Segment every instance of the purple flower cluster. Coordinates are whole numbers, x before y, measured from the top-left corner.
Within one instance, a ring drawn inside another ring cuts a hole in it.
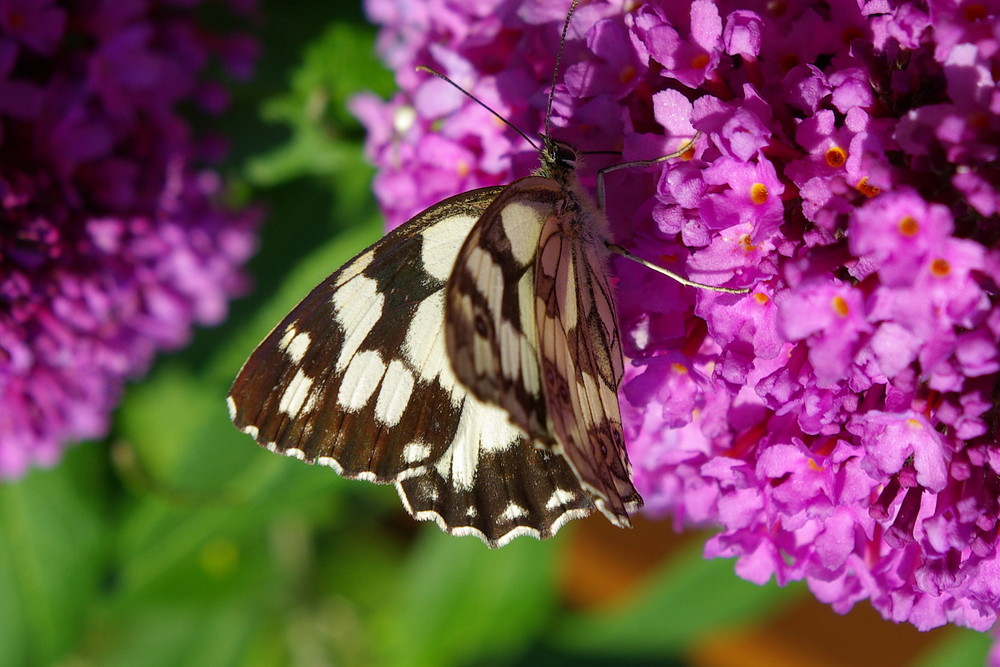
[[[249,37],[211,35],[195,22],[195,1],[155,0],[56,2],[49,0],[0,0],[0,395],[0,478],[17,477],[33,464],[51,464],[59,458],[65,443],[104,435],[125,380],[144,372],[156,350],[175,347],[188,340],[193,323],[217,323],[226,313],[227,300],[242,284],[240,268],[253,249],[256,214],[227,212],[220,204],[220,177],[196,166],[217,154],[219,142],[196,143],[177,106],[193,102],[212,112],[225,105],[225,90],[202,75],[211,58],[219,58],[235,76],[249,75],[257,47]]]
[[[586,150],[620,150],[627,161],[668,154],[699,136],[684,157],[652,168],[615,173],[609,180],[607,210],[616,242],[703,283],[753,287],[745,296],[685,288],[618,257],[614,264],[625,350],[632,362],[621,395],[636,484],[653,515],[671,513],[678,522],[721,526],[706,555],[736,557],[737,573],[755,582],[805,580],[817,597],[843,612],[866,597],[887,618],[925,629],[949,623],[987,630],[1000,610],[1000,559],[997,552],[1000,468],[997,426],[1000,253],[1000,88],[1000,6],[993,2],[867,0],[831,3],[710,0],[582,3],[572,19],[552,119],[555,136]],[[382,27],[380,47],[403,89],[390,103],[359,97],[354,109],[370,129],[369,156],[380,168],[375,188],[392,225],[449,194],[526,175],[535,158],[522,140],[438,80],[413,72],[419,63],[442,71],[527,132],[540,129],[567,2],[491,0],[367,0],[368,12]]]

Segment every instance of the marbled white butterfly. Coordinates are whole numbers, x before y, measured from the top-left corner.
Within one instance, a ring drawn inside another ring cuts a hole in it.
[[[433,520],[449,534],[478,536],[490,547],[502,546],[519,535],[548,538],[569,520],[589,515],[596,506],[617,527],[631,526],[628,514],[643,504],[631,481],[617,394],[624,369],[613,293],[606,275],[605,219],[574,174],[577,152],[545,135],[536,172],[505,187],[484,188],[454,196],[422,212],[341,267],[305,297],[251,354],[234,382],[228,401],[233,423],[269,450],[331,467],[345,477],[395,484],[405,507],[417,520]],[[564,37],[575,2],[562,29]]]

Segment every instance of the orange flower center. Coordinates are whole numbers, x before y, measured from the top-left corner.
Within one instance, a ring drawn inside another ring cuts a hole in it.
[[[847,157],[847,153],[841,147],[833,146],[827,150],[824,156],[826,162],[830,167],[837,168],[841,167],[845,164]]]
[[[950,274],[950,265],[948,261],[939,257],[933,261],[931,265],[931,273],[937,277],[944,277]]]
[[[906,216],[900,220],[898,227],[901,234],[910,237],[915,236],[919,231],[919,223],[911,216]]]
[[[880,188],[873,184],[869,183],[867,175],[861,179],[856,186],[856,188],[860,193],[869,198],[873,198],[880,193]]]

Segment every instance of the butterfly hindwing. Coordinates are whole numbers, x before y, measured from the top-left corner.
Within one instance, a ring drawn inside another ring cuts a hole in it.
[[[444,289],[462,242],[502,189],[488,188],[463,194],[435,205],[354,258],[313,290],[264,340],[245,363],[231,390],[229,401],[233,422],[268,449],[335,468],[343,476],[396,485],[406,507],[417,519],[437,521],[449,533],[479,535],[489,546],[499,546],[521,534],[549,537],[567,520],[588,514],[594,505],[565,460],[535,448],[501,408],[477,401],[455,377],[445,351]]]
[[[431,474],[407,477],[396,484],[410,514],[421,520],[434,519],[445,531],[458,535],[476,534],[491,547],[503,546],[517,536],[530,535],[540,539],[550,538],[568,521],[590,515],[594,508],[592,497],[584,490],[566,461],[560,456],[535,448],[527,438],[522,437],[510,449],[495,451],[481,451],[476,461],[476,477],[473,485],[455,484],[455,477]]]

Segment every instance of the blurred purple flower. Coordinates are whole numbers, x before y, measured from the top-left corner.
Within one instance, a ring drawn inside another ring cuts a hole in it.
[[[220,177],[196,165],[206,160],[177,106],[196,99],[206,84],[202,72],[212,57],[233,65],[235,74],[244,75],[255,48],[246,38],[218,39],[197,25],[193,8],[164,0],[156,2],[59,3],[48,0],[0,0],[0,204],[3,214],[0,247],[0,478],[18,477],[30,466],[54,464],[68,442],[103,436],[125,381],[143,373],[157,350],[178,347],[188,340],[193,324],[214,324],[225,316],[228,299],[242,287],[241,266],[253,250],[256,214],[229,212],[220,205]]]
[[[754,288],[744,297],[687,289],[618,258],[614,259],[624,349],[632,361],[621,392],[634,477],[649,513],[722,528],[706,547],[707,556],[735,557],[737,573],[755,582],[803,580],[839,612],[866,598],[887,618],[925,629],[948,623],[984,630],[993,626],[1000,605],[997,543],[1000,473],[997,425],[1000,256],[1000,93],[994,78],[1000,70],[1000,17],[994,4],[892,1],[826,4],[715,1],[594,2],[581,5],[570,27],[552,121],[555,135],[587,149],[621,150],[626,161],[673,152],[701,132],[691,153],[653,168],[614,173],[609,180],[607,210],[616,241],[704,282]],[[431,81],[412,72],[420,64],[442,69],[527,133],[540,129],[565,7],[541,0],[454,3],[442,0],[410,21],[405,0],[367,0],[370,15],[383,25],[380,43],[404,91],[384,105],[364,97],[356,107],[371,131],[368,152],[380,169],[376,189],[393,226],[448,194],[523,177],[535,164],[530,147],[460,97],[445,109],[420,94]]]

